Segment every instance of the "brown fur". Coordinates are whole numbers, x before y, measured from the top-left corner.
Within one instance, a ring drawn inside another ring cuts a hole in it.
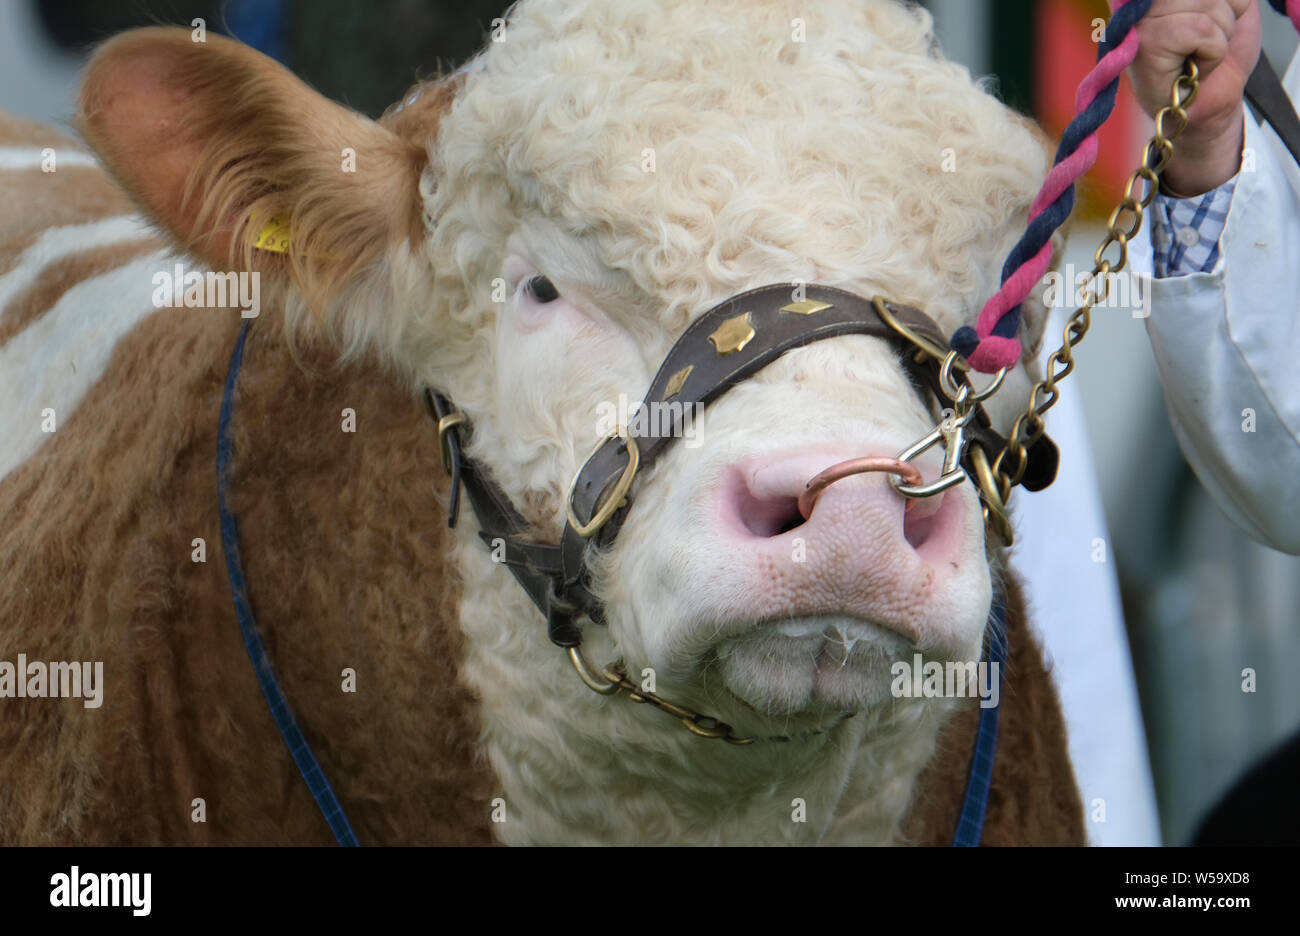
[[[28,288],[0,310],[0,346],[46,312],[70,289],[84,281],[96,277],[151,251],[159,249],[164,245],[155,240],[131,240],[84,251],[45,266],[40,277]]]
[[[129,211],[130,207],[122,197],[121,189],[107,175],[93,167],[66,166],[48,174],[36,169],[0,173],[0,194],[4,207],[0,214],[0,250],[19,252],[46,227],[87,223]],[[0,275],[11,267],[7,264],[0,267]]]
[[[130,204],[123,198],[120,186],[104,173],[92,167],[58,166],[58,157],[64,153],[85,151],[59,133],[41,124],[0,114],[0,146],[28,146],[34,149],[52,147],[56,154],[56,171],[47,173],[37,169],[0,171],[0,276],[10,270],[20,254],[48,227],[85,223],[130,211]]]
[[[70,145],[68,138],[51,127],[39,122],[19,117],[0,111],[0,146],[29,146],[36,149],[52,147],[57,150]]]
[[[436,139],[442,118],[450,109],[465,80],[463,74],[453,73],[440,79],[420,82],[412,86],[403,97],[401,102],[390,107],[378,122],[413,147],[422,149],[432,140]],[[404,102],[411,100],[412,95],[418,95],[410,104]]]
[[[122,340],[106,375],[36,456],[0,483],[0,513],[8,522],[0,546],[0,580],[22,586],[0,589],[0,659],[104,660],[103,708],[85,710],[79,700],[0,699],[0,748],[6,752],[0,785],[0,841],[11,843],[326,843],[332,839],[272,722],[240,637],[228,586],[216,513],[215,461],[217,419],[226,365],[239,323],[229,311],[163,309]],[[490,842],[491,772],[476,755],[474,701],[457,679],[462,640],[454,623],[459,594],[448,568],[444,485],[428,416],[392,380],[360,364],[332,371],[318,353],[314,378],[295,366],[265,320],[250,335],[235,422],[236,467],[232,491],[253,607],[281,684],[362,842],[481,844]],[[357,670],[357,693],[340,691],[344,666]],[[356,409],[357,433],[340,431],[342,408]],[[191,799],[206,799],[207,823],[191,822]],[[193,538],[206,539],[207,563],[191,562]]]
[[[0,659],[103,660],[106,682],[104,707],[89,711],[76,700],[2,700],[0,746],[9,753],[0,783],[0,842],[307,843],[333,840],[274,727],[240,637],[227,581],[216,513],[215,438],[222,383],[239,321],[229,310],[164,309],[153,314],[118,344],[106,373],[36,455],[0,482],[0,581],[25,583],[0,595]],[[489,843],[492,775],[477,753],[475,703],[457,677],[463,642],[455,623],[459,592],[449,565],[443,482],[430,423],[419,404],[390,377],[361,362],[334,368],[331,355],[307,344],[300,369],[285,350],[280,312],[265,301],[247,348],[234,433],[237,454],[231,492],[254,611],[282,686],[362,842]],[[229,88],[237,82],[219,67],[244,68],[248,100],[268,91],[257,83],[267,66],[238,44],[217,42],[215,55],[163,41],[171,56],[145,58],[129,36],[109,43],[91,68],[85,124],[123,178],[140,180],[134,195],[174,235],[194,240],[156,199],[186,181],[210,183],[226,148],[202,158],[178,110],[123,114],[139,104],[119,82],[138,79],[166,99],[168,79],[179,75]],[[66,183],[88,177],[110,192],[102,214],[129,213],[122,191],[93,169],[45,175],[28,218],[33,234],[6,246],[19,250],[79,197]],[[108,262],[108,249],[49,266],[36,286],[10,306],[3,323],[11,334],[39,316],[69,284]],[[358,174],[342,174],[333,149],[327,155],[349,198],[386,206],[415,193],[366,190],[382,168],[356,137]],[[12,123],[21,143],[62,146],[65,140]],[[362,259],[386,246],[366,238],[348,252]],[[236,200],[232,190],[204,199],[220,213]],[[321,125],[347,126],[356,119],[337,107]],[[344,406],[356,410],[357,433],[340,431]],[[195,796],[207,801],[207,823],[190,821]],[[356,670],[357,693],[342,692],[343,668]],[[316,245],[308,222],[295,229],[296,244]],[[193,538],[206,540],[207,562],[192,562]],[[293,163],[293,155],[271,146],[266,158]],[[264,117],[242,142],[272,131]],[[315,101],[294,79],[297,103]],[[156,244],[134,241],[122,251]]]
[[[1058,697],[1038,644],[1029,630],[1021,585],[1012,573],[1006,573],[1009,653],[1001,699],[998,743],[982,845],[1086,845],[1084,813],[1067,750],[1065,726]],[[964,794],[980,711],[977,700],[973,700],[944,727],[935,756],[919,781],[912,810],[904,824],[905,839],[916,844],[945,845],[952,843]]]

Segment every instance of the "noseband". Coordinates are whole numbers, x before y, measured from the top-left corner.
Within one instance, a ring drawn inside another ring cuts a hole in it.
[[[480,526],[479,535],[498,561],[503,561],[546,620],[549,639],[567,652],[586,684],[608,695],[625,688],[638,701],[650,701],[678,716],[697,734],[736,741],[726,725],[640,691],[615,664],[596,674],[582,657],[580,621],[584,616],[599,625],[606,623],[603,606],[593,593],[586,559],[588,547],[608,548],[621,528],[633,503],[631,488],[637,474],[651,466],[681,434],[689,414],[713,401],[790,350],[830,338],[854,334],[885,339],[899,352],[905,370],[923,402],[943,408],[945,380],[969,387],[963,375],[955,380],[942,363],[949,356],[942,331],[923,311],[879,299],[868,300],[844,290],[818,285],[804,286],[793,299],[790,284],[774,284],[728,298],[693,322],[668,351],[641,405],[647,413],[668,409],[669,419],[645,419],[649,432],[620,431],[602,441],[576,474],[566,504],[567,521],[558,545],[526,539],[527,522],[481,464],[465,456],[463,433],[471,430],[469,422],[444,395],[426,389],[426,400],[437,425],[443,461],[452,478],[448,525],[456,525],[462,485]],[[972,474],[977,450],[985,457],[1007,445],[977,401],[958,437],[960,451],[946,451],[945,469],[956,466]],[[1056,475],[1057,447],[1045,434],[1031,447],[1023,484],[1031,491],[1047,487]],[[906,469],[884,466],[903,477],[902,493],[926,490],[907,459],[939,441],[951,440],[937,430],[902,456]],[[819,490],[840,477],[822,473],[799,500],[810,511]],[[827,470],[849,473],[882,468],[862,466],[855,460]]]

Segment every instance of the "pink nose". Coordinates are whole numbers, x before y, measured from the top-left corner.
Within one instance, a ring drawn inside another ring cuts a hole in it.
[[[750,611],[756,619],[844,614],[894,630],[916,644],[922,639],[916,622],[930,615],[938,576],[960,568],[963,560],[965,513],[968,501],[953,490],[927,498],[908,499],[889,485],[889,472],[905,472],[891,456],[864,456],[860,448],[780,453],[737,464],[722,487],[718,504],[723,533],[752,586],[746,597],[756,605]],[[909,485],[921,482],[915,473],[903,477]],[[924,478],[933,481],[934,468]]]

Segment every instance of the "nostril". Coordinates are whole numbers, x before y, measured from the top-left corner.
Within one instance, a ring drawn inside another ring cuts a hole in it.
[[[798,508],[797,499],[792,497],[778,498],[760,498],[745,490],[739,508],[740,519],[747,530],[756,536],[767,538],[778,536],[802,525],[805,521]]]
[[[941,513],[951,514],[943,509],[950,496],[944,492],[927,497],[909,499],[903,520],[903,531],[905,539],[917,551],[928,542],[935,538],[943,523],[940,517]]]
[[[904,513],[904,523],[903,530],[906,541],[915,549],[919,549],[930,537],[933,531],[936,521],[934,514],[920,515],[921,511],[909,510]]]

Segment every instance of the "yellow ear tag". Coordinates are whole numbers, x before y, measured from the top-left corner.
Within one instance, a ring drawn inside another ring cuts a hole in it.
[[[263,227],[252,247],[271,252],[284,253],[288,252],[290,241],[290,230],[287,217],[280,215],[272,215]]]

